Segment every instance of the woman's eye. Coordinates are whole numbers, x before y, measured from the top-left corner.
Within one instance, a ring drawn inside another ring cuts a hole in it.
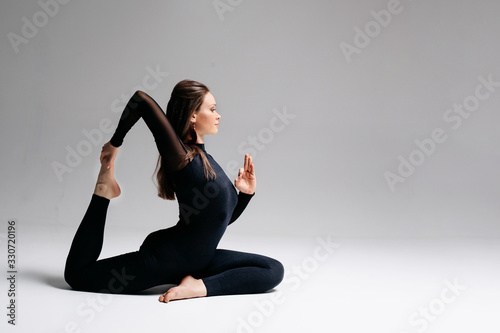
[[[212,112],[215,112],[217,110],[215,109],[211,109]]]

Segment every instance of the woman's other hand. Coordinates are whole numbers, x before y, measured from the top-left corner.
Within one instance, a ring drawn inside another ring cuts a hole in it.
[[[114,146],[109,143],[111,142],[108,142],[103,145],[101,152],[100,159],[100,163],[102,164],[104,159],[107,159],[107,169],[109,169],[114,162],[115,157],[118,153],[119,148]]]
[[[235,180],[235,187],[240,191],[246,194],[250,194],[250,195],[254,194],[256,186],[256,181],[255,170],[254,165],[252,161],[252,157],[248,154],[245,154],[244,164],[244,168],[240,168],[238,176]]]

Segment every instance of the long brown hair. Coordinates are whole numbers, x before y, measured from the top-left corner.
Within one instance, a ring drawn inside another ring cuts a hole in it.
[[[182,80],[176,84],[172,91],[170,99],[167,105],[166,115],[171,124],[178,136],[185,145],[187,149],[187,159],[192,160],[196,155],[200,154],[203,164],[205,177],[208,179],[215,179],[216,175],[206,157],[205,153],[195,144],[197,137],[190,120],[194,112],[199,111],[205,96],[210,91],[205,85],[199,82],[191,80]],[[161,155],[159,155],[154,173],[156,173],[158,196],[164,199],[171,200],[175,200],[175,183],[172,175],[167,172],[166,163],[163,163]]]

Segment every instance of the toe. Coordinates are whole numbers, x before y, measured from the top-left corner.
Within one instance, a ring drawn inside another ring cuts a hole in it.
[[[175,291],[170,291],[165,294],[165,298],[166,302],[170,302],[169,301],[174,299],[175,297]]]

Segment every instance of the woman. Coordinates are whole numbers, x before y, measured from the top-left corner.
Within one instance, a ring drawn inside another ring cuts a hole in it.
[[[222,169],[205,150],[204,136],[218,133],[220,115],[216,111],[216,104],[213,96],[205,85],[191,80],[183,80],[174,87],[167,108],[166,115],[152,98],[142,91],[137,91],[128,102],[110,141],[103,146],[100,158],[101,166],[95,189],[88,208],[73,240],[65,266],[65,279],[72,288],[84,291],[122,293],[132,293],[162,284],[178,284],[159,297],[159,301],[167,303],[172,300],[207,296],[263,292],[273,288],[282,281],[284,272],[282,264],[276,260],[261,255],[218,249],[217,246],[227,226],[237,219],[255,193],[256,180],[254,164],[250,155],[246,154],[234,186]],[[150,233],[137,251],[97,261],[102,247],[106,212],[111,199],[120,195],[121,190],[114,177],[114,160],[126,134],[141,117],[152,132],[160,154],[157,165],[158,194],[161,198],[174,200],[176,196],[179,203],[179,220],[175,226]]]

